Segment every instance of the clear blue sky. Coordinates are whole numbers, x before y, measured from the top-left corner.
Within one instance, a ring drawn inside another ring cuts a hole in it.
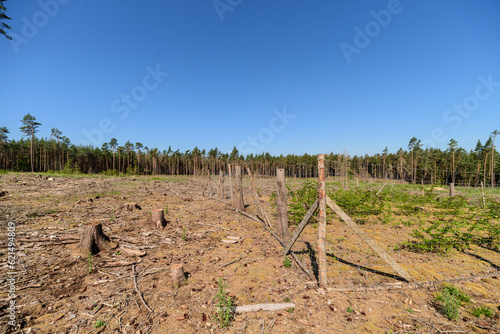
[[[49,137],[51,128],[56,127],[75,144],[90,143],[98,146],[114,137],[123,145],[127,140],[162,149],[218,148],[226,153],[237,145],[243,153],[267,151],[272,154],[335,153],[345,150],[352,155],[375,154],[388,146],[390,153],[406,147],[410,138],[414,136],[435,147],[444,148],[451,137],[468,150],[474,147],[478,139],[485,140],[491,131],[500,128],[500,2],[495,0],[475,1],[450,0],[436,1],[413,0],[389,1],[300,1],[272,0],[137,1],[123,0],[89,1],[63,0],[16,1],[5,1],[14,35],[13,43],[0,37],[0,82],[1,88],[0,125],[9,128],[11,139],[21,139],[20,120],[27,112],[33,114],[42,125],[38,137]],[[454,108],[463,103],[467,109]]]

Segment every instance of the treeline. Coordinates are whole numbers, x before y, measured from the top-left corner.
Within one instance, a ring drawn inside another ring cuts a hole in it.
[[[63,136],[60,130],[53,128],[50,138],[37,138],[35,134],[41,124],[36,122],[36,118],[28,114],[21,121],[23,125],[20,129],[26,138],[17,141],[8,139],[9,129],[0,126],[0,169],[11,171],[26,171],[39,172],[62,171],[68,173],[101,173],[111,175],[197,175],[218,174],[220,170],[227,172],[229,163],[244,164],[258,175],[267,176],[274,176],[277,167],[284,168],[288,177],[315,177],[317,173],[317,155],[299,155],[273,156],[268,153],[253,155],[241,156],[235,146],[231,153],[224,153],[216,148],[207,150],[196,147],[185,152],[169,149],[163,151],[145,146],[141,143],[126,142],[121,144],[114,138],[100,147],[73,145],[67,137]],[[331,153],[325,155],[325,166],[330,176],[339,176],[346,178],[374,178],[422,183],[446,184],[452,182],[458,185],[478,186],[481,182],[489,186],[497,186],[500,171],[498,165],[499,155],[495,147],[495,138],[499,131],[493,131],[483,143],[479,139],[474,150],[468,151],[458,146],[457,142],[451,139],[446,150],[431,148],[423,148],[420,139],[412,138],[405,149],[401,148],[396,153],[390,153],[386,148],[376,155],[352,156]]]

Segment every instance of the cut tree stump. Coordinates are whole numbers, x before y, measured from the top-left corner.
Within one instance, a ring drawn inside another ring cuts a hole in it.
[[[138,204],[134,203],[124,203],[118,208],[121,210],[126,210],[133,211],[135,209],[141,210],[141,208]]]
[[[87,255],[90,251],[92,254],[96,254],[100,251],[104,249],[114,248],[117,246],[111,242],[109,237],[104,234],[101,223],[93,222],[95,223],[83,224],[82,229],[79,247],[84,250]]]
[[[171,274],[170,272],[172,279],[174,288],[178,289],[178,288],[184,284],[185,276],[185,275],[182,264],[173,264],[171,267]]]
[[[156,227],[162,229],[165,227],[167,222],[166,221],[164,217],[164,210],[162,209],[155,209],[157,210],[153,210],[151,214],[152,220]]]

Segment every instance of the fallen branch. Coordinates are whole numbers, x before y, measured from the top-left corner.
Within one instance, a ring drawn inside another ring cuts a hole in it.
[[[143,296],[142,292],[138,289],[137,283],[137,279],[135,269],[135,263],[132,267],[133,271],[133,276],[135,289],[139,295],[142,302],[147,309],[152,313],[153,311],[147,304],[144,299]]]
[[[234,312],[236,313],[257,312],[262,310],[265,311],[277,311],[286,310],[291,308],[295,308],[296,305],[293,303],[280,303],[276,304],[258,304],[252,305],[238,306],[234,308]]]
[[[218,269],[220,269],[224,267],[228,266],[239,261],[244,257],[240,256],[239,258],[232,261],[223,265],[219,266]]]

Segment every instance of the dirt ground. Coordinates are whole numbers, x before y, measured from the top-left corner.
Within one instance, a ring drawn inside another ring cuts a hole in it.
[[[0,177],[0,191],[7,191],[0,198],[1,260],[0,333],[349,333],[500,333],[500,253],[474,247],[467,253],[455,252],[449,255],[423,254],[392,250],[397,243],[408,239],[410,227],[373,224],[362,225],[363,229],[376,241],[419,283],[407,284],[353,232],[335,216],[328,216],[327,241],[329,287],[322,289],[292,261],[291,269],[284,266],[283,247],[262,225],[230,209],[228,205],[209,198],[216,188],[206,177],[96,177],[74,178],[54,176],[52,180],[29,174],[5,174]],[[215,320],[217,283],[221,277],[236,306],[266,303],[294,302],[295,308],[281,311],[265,311],[237,314],[229,327],[221,329]],[[459,319],[451,322],[437,310],[435,295],[443,280],[449,280],[472,298],[472,304],[461,308]],[[118,248],[106,249],[90,258],[78,248],[82,223],[101,222],[105,233]],[[9,326],[9,274],[7,230],[9,221],[15,223],[16,255],[16,327]],[[317,229],[308,225],[294,247],[293,252],[311,269],[315,261]],[[269,199],[275,186],[275,179],[257,178],[260,201],[272,221],[275,215]],[[185,283],[177,289],[173,286],[169,271],[172,264],[182,264],[186,275]],[[246,212],[257,217],[257,209],[251,193],[249,179],[244,179]],[[165,229],[157,229],[151,221],[150,212],[155,209],[167,209]],[[469,310],[483,304],[496,312],[494,318],[474,317]],[[135,202],[142,208],[131,211],[118,209],[121,204]],[[240,238],[236,244],[223,242],[228,236]],[[226,195],[230,192],[226,178]],[[133,250],[146,252],[135,255]]]

